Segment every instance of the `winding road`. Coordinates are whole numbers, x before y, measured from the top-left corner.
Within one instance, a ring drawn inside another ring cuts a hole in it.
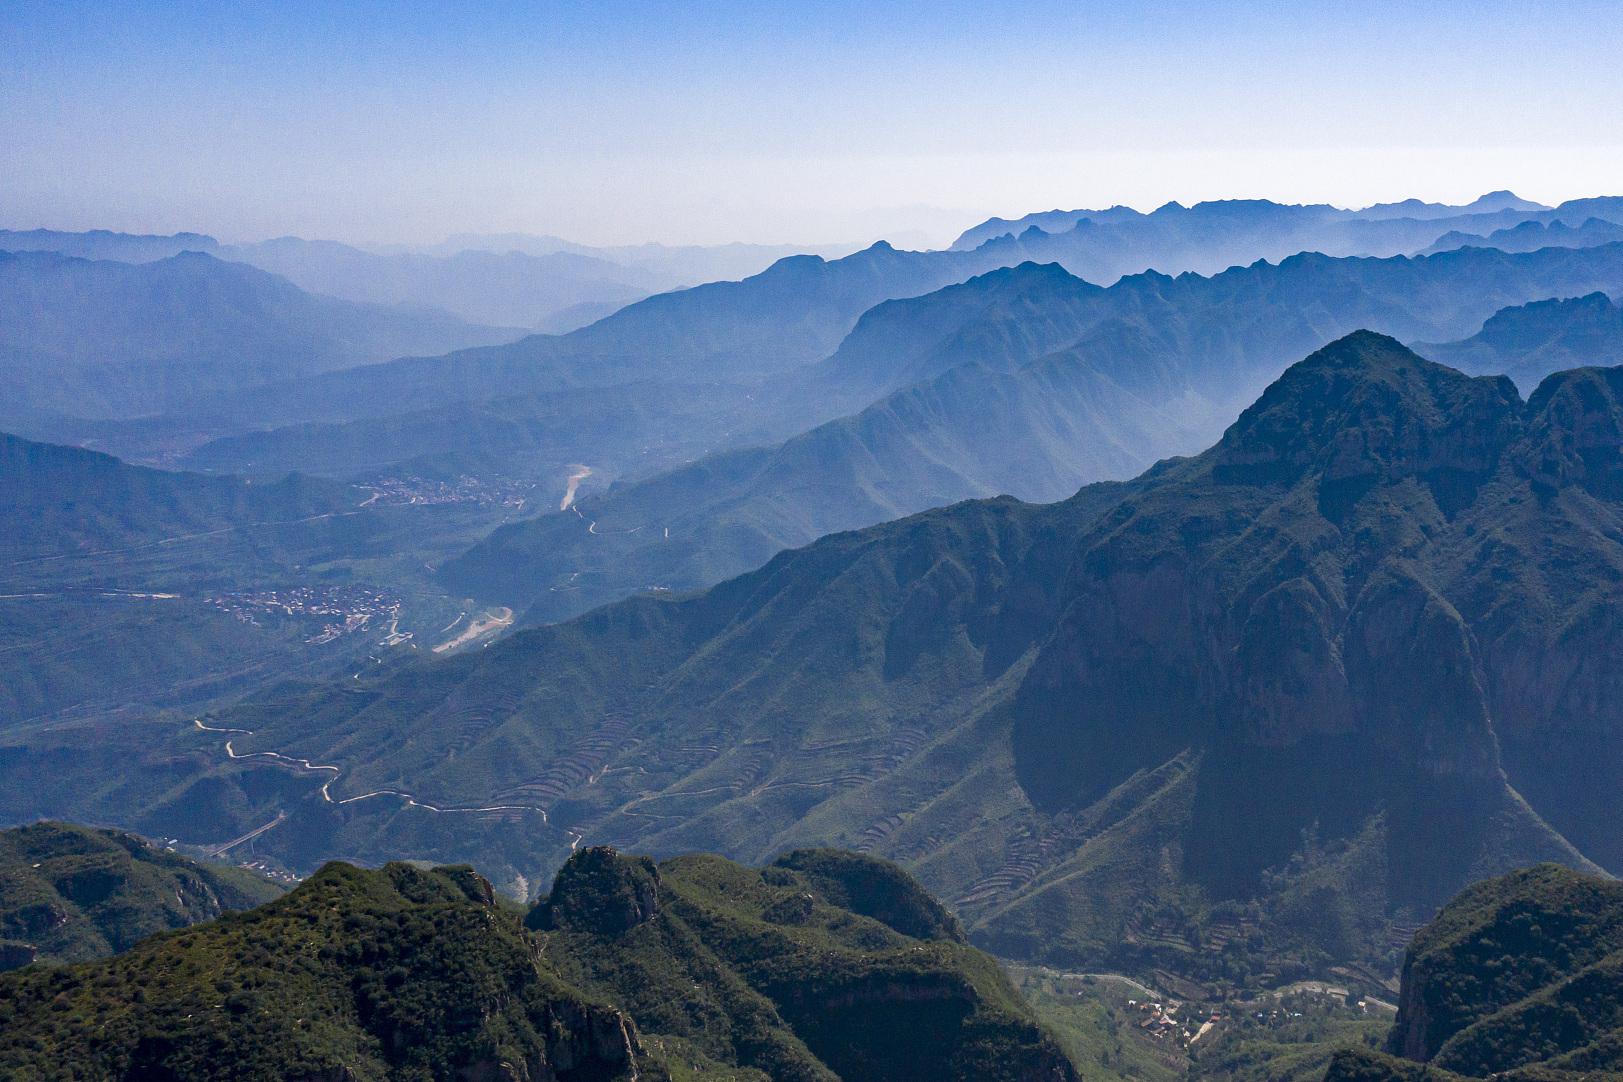
[[[550,824],[548,810],[540,805],[508,804],[465,806],[444,806],[421,800],[409,792],[390,788],[380,789],[349,797],[333,798],[329,789],[342,773],[342,769],[335,765],[313,763],[309,760],[269,751],[236,752],[230,738],[223,743],[226,754],[231,760],[248,760],[258,758],[302,772],[331,772],[332,776],[323,783],[319,792],[325,802],[340,806],[382,796],[391,796],[403,801],[409,806],[440,814],[528,811],[539,813],[543,821]],[[194,719],[194,727],[204,732],[254,735],[252,730],[207,726],[199,719]],[[287,816],[283,811],[277,819],[253,832],[226,844],[221,852],[262,833]],[[571,848],[579,844],[580,836],[571,830],[570,835],[575,840]]]

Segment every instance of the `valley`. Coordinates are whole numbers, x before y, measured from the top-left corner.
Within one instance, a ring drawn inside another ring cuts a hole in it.
[[[815,11],[722,4],[672,9],[357,11],[164,11],[28,10],[0,38],[17,130],[0,249],[0,1077],[128,1082],[1582,1082],[1623,1076],[1623,672],[1623,197],[1592,194],[1617,155],[1575,121],[1618,36],[1594,13],[1184,10]]]

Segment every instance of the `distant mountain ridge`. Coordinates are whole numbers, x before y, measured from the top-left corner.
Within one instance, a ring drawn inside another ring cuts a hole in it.
[[[988,271],[1026,261],[1057,262],[1086,279],[1108,282],[1150,266],[1215,272],[1262,258],[1283,259],[1306,247],[1344,254],[1389,255],[1424,248],[1457,223],[1490,229],[1540,216],[1552,220],[1601,214],[1618,200],[1579,200],[1552,211],[1503,210],[1457,219],[1327,220],[1322,208],[1283,207],[1260,200],[1165,208],[1151,216],[1110,213],[1083,229],[1056,234],[1028,229],[1023,236],[990,241],[973,251],[912,253],[881,244],[841,259],[790,257],[739,283],[715,283],[662,295],[631,306],[573,335],[532,338],[500,353],[468,353],[367,370],[345,378],[300,379],[246,398],[228,395],[195,405],[191,419],[157,419],[144,430],[102,433],[109,446],[127,455],[148,456],[162,426],[196,429],[204,416],[213,435],[235,435],[257,427],[334,423],[441,408],[451,401],[479,402],[575,387],[634,382],[749,384],[770,381],[828,355],[866,310],[883,301],[922,294]],[[754,415],[739,427],[768,442],[870,404],[876,396],[811,416]],[[39,424],[29,433],[53,439],[84,439],[84,427]],[[668,431],[627,433],[626,441],[671,442]],[[474,301],[500,303],[500,289],[474,290]],[[342,247],[295,242],[302,252]],[[692,426],[674,416],[672,422],[691,434]],[[604,315],[589,302],[587,319]],[[731,438],[707,448],[741,445]]]
[[[202,397],[416,353],[435,353],[459,346],[510,340],[517,332],[472,325],[440,313],[352,303],[306,293],[279,276],[191,251],[140,264],[82,259],[49,252],[0,252],[0,370],[12,388],[1,421],[31,412],[84,417],[124,417],[185,408]]]
[[[54,252],[73,257],[136,263],[160,260],[190,251],[213,254],[221,245],[214,237],[199,233],[183,232],[167,235],[131,234],[106,230],[73,232],[45,229],[22,230],[0,229],[0,251]]]
[[[1395,203],[1378,204],[1359,210],[1342,209],[1325,204],[1298,205],[1277,203],[1266,199],[1239,199],[1202,202],[1188,207],[1172,201],[1147,214],[1122,205],[1103,210],[1046,211],[1011,219],[993,218],[965,231],[950,246],[955,249],[971,249],[1004,235],[1018,237],[1034,227],[1047,234],[1068,233],[1084,222],[1106,225],[1137,225],[1153,219],[1250,216],[1257,219],[1284,218],[1323,223],[1339,221],[1384,221],[1407,219],[1415,222],[1506,213],[1525,214],[1552,210],[1548,206],[1524,200],[1505,190],[1484,195],[1470,203],[1456,206],[1411,199]]]
[[[758,565],[781,548],[962,499],[1007,493],[1031,500],[1059,500],[1089,481],[1128,478],[1164,456],[1192,451],[1213,438],[1255,392],[1290,361],[1360,324],[1423,339],[1443,328],[1467,332],[1511,318],[1495,304],[1623,280],[1623,244],[1612,248],[1515,256],[1479,250],[1423,259],[1339,260],[1311,255],[1229,271],[1212,278],[1145,274],[1101,290],[1054,265],[1021,264],[916,298],[886,302],[869,310],[830,358],[803,371],[780,396],[854,411],[779,444],[721,452],[600,495],[588,493],[568,515],[546,515],[505,526],[443,570],[451,588],[503,604],[529,608],[529,621],[555,621],[652,585],[680,591],[702,587]],[[1520,349],[1504,335],[1484,330],[1500,348],[1438,346],[1432,353],[1477,373],[1514,370],[1529,389],[1552,370],[1604,361],[1623,345],[1623,328],[1598,327],[1584,336],[1565,312],[1549,314],[1572,342],[1567,351]]]
[[[1572,226],[1558,220],[1549,222],[1527,221],[1512,227],[1497,230],[1486,236],[1454,231],[1441,236],[1424,254],[1450,250],[1467,246],[1490,247],[1505,251],[1530,251],[1545,247],[1585,247],[1623,240],[1623,225],[1597,218],[1588,218],[1580,226]]]
[[[1425,356],[1474,374],[1502,373],[1511,377],[1524,392],[1531,393],[1550,372],[1582,366],[1610,366],[1623,363],[1623,309],[1604,293],[1596,292],[1579,297],[1543,300],[1503,309],[1487,320],[1476,335],[1451,343],[1415,346]]]
[[[380,254],[333,242],[287,237],[250,244],[222,246],[216,254],[281,275],[308,291],[364,303],[432,306],[474,323],[554,332],[572,330],[583,323],[570,324],[570,312],[610,311],[673,285],[669,280],[636,268],[566,251],[540,256],[511,252],[462,251],[441,256],[414,253]]]
[[[678,245],[655,243],[620,245],[587,245],[548,235],[509,233],[505,234],[457,234],[431,249],[435,254],[453,254],[460,251],[519,252],[540,257],[564,252],[632,267],[660,277],[671,288],[689,286],[705,282],[741,279],[759,273],[780,259],[808,253],[832,261],[862,248],[860,244],[804,245],[737,242],[708,245]]]
[[[316,421],[340,425],[360,418],[443,409],[444,404],[628,382],[691,384],[700,372],[729,395],[751,383],[777,384],[731,415],[730,426],[695,429],[691,409],[649,411],[650,427],[627,433],[626,441],[654,445],[699,437],[706,450],[767,443],[864,408],[886,395],[973,359],[1006,370],[1076,342],[1092,324],[1096,351],[1123,348],[1130,358],[1187,347],[1150,326],[1151,316],[1198,337],[1198,354],[1171,367],[1210,373],[1229,414],[1290,360],[1359,325],[1374,325],[1411,341],[1447,341],[1471,335],[1498,308],[1546,297],[1623,289],[1623,245],[1517,255],[1479,250],[1423,259],[1339,260],[1309,254],[1212,276],[1139,274],[1106,290],[1079,282],[1078,295],[1052,314],[1040,308],[1059,299],[1037,274],[1023,274],[1016,284],[1032,296],[996,295],[1007,309],[998,314],[974,308],[977,292],[1008,275],[996,267],[979,287],[959,286],[959,275],[974,271],[983,253],[924,255],[879,247],[831,264],[807,257],[741,283],[722,283],[649,299],[571,335],[336,373],[255,393],[254,414],[272,425]],[[201,452],[210,469],[312,469],[351,455],[363,435],[336,429],[253,434]],[[1241,302],[1272,284],[1276,292],[1260,296],[1280,325],[1248,316]],[[786,302],[819,315],[787,326],[777,320]],[[1239,348],[1254,352],[1272,337],[1263,357],[1244,357],[1238,381],[1232,368]],[[883,301],[902,284],[925,300]],[[1075,277],[1055,266],[1045,273],[1076,283]],[[1166,372],[1164,359],[1146,371]],[[1233,342],[1243,326],[1247,344]],[[565,461],[583,461],[584,449]]]
[[[739,244],[707,246],[638,245],[594,248],[557,238],[522,235],[463,235],[426,249],[402,248],[377,249],[294,236],[228,244],[198,232],[153,236],[97,230],[82,233],[39,229],[0,231],[0,250],[49,251],[87,258],[139,263],[154,261],[194,250],[283,275],[304,290],[364,303],[417,305],[445,310],[473,323],[526,328],[547,333],[566,333],[650,294],[712,281],[740,279],[760,272],[778,259],[809,252],[832,258],[855,251],[856,245],[804,247]]]

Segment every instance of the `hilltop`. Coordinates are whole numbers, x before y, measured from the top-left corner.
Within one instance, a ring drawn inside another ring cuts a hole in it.
[[[1354,1082],[1359,1079],[1484,1078],[1551,1082],[1612,1077],[1623,1071],[1623,888],[1616,880],[1582,875],[1546,864],[1476,884],[1457,897],[1417,934],[1406,956],[1399,1013],[1388,1040],[1389,1057],[1371,1053],[1339,1056],[1328,1072],[1327,1082]]]
[[[1078,1075],[991,959],[964,945],[955,924],[903,872],[872,859],[831,852],[793,853],[761,870],[710,857],[689,857],[663,863],[586,848],[564,865],[550,894],[525,913],[496,899],[489,883],[464,868],[421,869],[397,863],[372,872],[334,863],[276,902],[181,933],[148,939],[117,958],[68,970],[34,969],[0,980],[0,1069],[18,1073],[49,1069],[128,1078],[166,1075],[234,1079],[480,1077],[528,1079],[709,1078],[830,1082],[838,1078],[940,1079],[1072,1082]]]

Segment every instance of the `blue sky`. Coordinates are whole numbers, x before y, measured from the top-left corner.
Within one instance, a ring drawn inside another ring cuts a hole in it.
[[[428,241],[456,231],[548,231],[592,242],[765,240],[809,243],[891,236],[939,241],[993,212],[1239,196],[1358,204],[1407,196],[1461,200],[1503,186],[1546,201],[1623,190],[1623,18],[1607,3],[1454,3],[752,3],[304,4],[0,3],[0,225],[209,231],[233,240],[292,233],[366,241]]]

